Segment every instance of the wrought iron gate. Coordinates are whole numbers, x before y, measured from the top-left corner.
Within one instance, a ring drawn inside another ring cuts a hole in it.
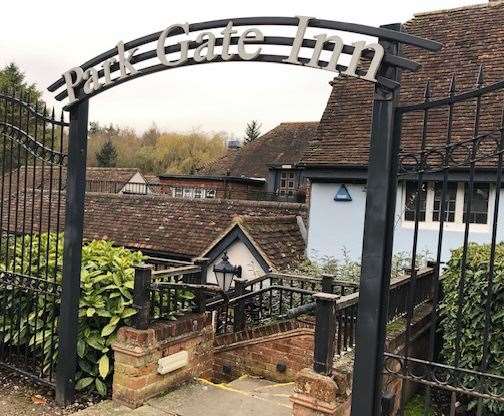
[[[68,125],[64,120],[63,112],[60,116],[48,112],[46,107],[26,94],[0,94],[0,125],[1,139],[0,146],[2,178],[0,186],[1,201],[0,206],[1,227],[0,250],[0,366],[20,372],[38,381],[52,386],[56,385],[55,377],[60,343],[58,328],[62,293],[63,237],[65,202],[63,191],[66,184],[66,173],[67,156],[65,152]]]
[[[497,368],[501,368],[504,316],[498,305],[504,295],[503,284],[504,229],[500,197],[503,191],[504,125],[504,80],[485,86],[482,67],[474,77],[475,86],[467,92],[457,92],[455,76],[444,98],[432,99],[430,83],[426,85],[424,102],[412,105],[398,106],[395,111],[392,159],[396,160],[388,174],[398,185],[400,204],[396,204],[394,186],[389,196],[391,207],[401,206],[402,211],[387,217],[385,229],[397,229],[399,224],[409,223],[411,240],[411,266],[412,276],[405,301],[405,348],[399,351],[380,353],[380,346],[361,345],[357,353],[353,393],[358,395],[365,369],[362,365],[366,354],[375,357],[376,365],[384,375],[383,383],[378,376],[372,387],[379,397],[397,381],[402,380],[401,396],[398,401],[398,414],[404,415],[408,390],[417,388],[424,393],[424,415],[433,415],[433,400],[442,407],[443,414],[455,415],[462,408],[477,415],[504,413],[504,374]],[[432,311],[426,315],[428,331],[425,346],[418,348],[419,336],[415,324],[421,312],[413,307],[418,288],[416,274],[421,265],[423,244],[427,239],[435,242],[438,250],[430,256],[435,262],[435,283],[432,289]],[[382,405],[369,404],[365,412],[355,411],[355,415],[384,414]],[[382,240],[386,260],[392,256],[393,234]],[[457,249],[451,252],[447,248],[449,238],[452,249],[454,236],[458,236]],[[385,294],[380,307],[386,311],[388,301]],[[371,401],[370,395],[360,395],[356,400]],[[371,279],[373,272],[363,270],[363,278]],[[365,217],[373,223],[379,221],[367,212]],[[380,320],[376,324],[385,333],[385,324]],[[361,303],[364,314],[372,311]],[[367,254],[365,240],[363,258],[365,264]],[[365,336],[363,323],[361,327],[360,340]],[[368,292],[369,299],[376,299]]]
[[[504,326],[504,315],[498,309],[498,298],[502,298],[502,257],[504,253],[503,237],[502,210],[500,203],[504,149],[504,81],[484,86],[483,68],[479,68],[474,89],[464,93],[456,93],[456,78],[454,77],[444,99],[431,100],[431,86],[426,84],[424,103],[399,107],[397,121],[402,127],[398,178],[402,186],[405,208],[399,215],[413,224],[411,270],[413,271],[407,301],[405,350],[399,354],[385,353],[385,373],[392,378],[398,377],[425,386],[425,414],[429,414],[432,404],[432,393],[435,391],[452,416],[460,404],[473,409],[480,415],[492,411],[496,414],[504,411],[504,374],[496,372],[500,365],[495,361],[504,356],[498,345]],[[413,353],[415,312],[412,306],[416,291],[415,271],[419,268],[423,229],[427,223],[434,224],[433,238],[437,239],[437,252],[432,254],[436,264],[437,283],[433,288],[433,301],[427,351]],[[447,237],[453,238],[454,232],[460,234],[459,249],[450,253],[445,249]],[[402,390],[400,414],[404,414],[406,388]],[[410,129],[411,125],[422,126],[415,132]],[[440,135],[439,125],[444,130]],[[474,243],[486,244],[477,247]]]

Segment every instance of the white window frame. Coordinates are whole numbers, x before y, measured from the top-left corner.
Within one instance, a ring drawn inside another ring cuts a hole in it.
[[[178,198],[183,198],[183,188],[179,187],[176,187],[172,189],[172,196]],[[177,195],[177,192],[180,192],[180,195]]]
[[[205,198],[205,190],[201,188],[194,188],[193,193],[193,198],[196,199],[201,199]]]
[[[206,189],[205,192],[205,198],[211,199],[215,199],[216,197],[216,190],[214,189]]]
[[[459,232],[465,230],[465,225],[463,222],[464,196],[464,182],[457,182],[457,188],[455,214],[455,222],[444,222],[444,229],[447,231],[455,231]],[[433,221],[434,201],[434,181],[427,181],[426,211],[425,220],[418,223],[419,229],[434,230],[438,230],[439,226],[439,221]],[[490,231],[490,223],[493,217],[494,210],[495,194],[496,190],[494,185],[490,185],[488,207],[487,220],[487,224],[479,224],[471,223],[469,228],[471,232],[477,232],[486,233]],[[406,182],[402,182],[400,186],[400,192],[401,224],[403,228],[413,229],[415,225],[415,221],[409,221],[405,219],[406,187]]]
[[[192,188],[183,188],[183,198],[190,199],[194,198],[194,189]]]

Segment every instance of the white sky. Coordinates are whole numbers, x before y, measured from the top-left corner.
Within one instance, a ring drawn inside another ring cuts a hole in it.
[[[36,82],[40,89],[44,89],[65,71],[115,46],[119,40],[127,41],[161,30],[174,23],[196,22],[224,18],[254,16],[283,16],[306,15],[324,19],[352,22],[376,26],[383,24],[406,21],[417,12],[457,7],[475,3],[479,0],[381,0],[340,1],[318,0],[220,0],[162,1],[148,0],[138,1],[88,0],[84,2],[65,0],[2,1],[0,32],[0,66],[13,61],[21,67],[31,82]],[[131,127],[140,133],[154,122],[162,129],[184,131],[196,128],[207,131],[224,131],[241,137],[246,123],[254,118],[263,123],[263,132],[283,121],[306,121],[319,120],[330,92],[329,82],[335,74],[326,71],[267,63],[221,63],[176,69],[144,77],[111,89],[92,99],[90,107],[90,120]],[[51,104],[56,103],[47,90],[44,97]],[[272,31],[264,28],[265,35],[273,35]],[[353,38],[343,37],[346,44]],[[294,36],[293,29],[289,29],[288,35]]]

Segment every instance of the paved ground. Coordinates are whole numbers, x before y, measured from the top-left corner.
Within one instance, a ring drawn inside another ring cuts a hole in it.
[[[115,407],[109,400],[84,410],[77,412],[72,416],[198,416],[202,415],[209,416],[258,416],[291,416],[292,408],[289,398],[293,388],[293,383],[282,384],[274,383],[264,380],[246,376],[227,384],[215,384],[202,380],[187,384],[163,397],[152,399],[144,406],[135,410],[131,410],[123,406]]]
[[[91,397],[78,397],[77,402],[66,408],[60,408],[54,401],[54,393],[52,389],[34,384],[31,380],[16,373],[13,373],[4,369],[0,369],[0,416],[62,416],[74,413],[78,410],[96,403],[99,399]]]

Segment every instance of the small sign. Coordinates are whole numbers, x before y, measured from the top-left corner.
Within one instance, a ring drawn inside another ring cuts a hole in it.
[[[342,184],[336,193],[334,200],[340,202],[348,202],[352,201],[351,195],[350,194],[345,184]]]
[[[184,367],[188,365],[188,351],[180,351],[180,352],[161,358],[158,362],[158,373],[162,375],[167,374]]]

